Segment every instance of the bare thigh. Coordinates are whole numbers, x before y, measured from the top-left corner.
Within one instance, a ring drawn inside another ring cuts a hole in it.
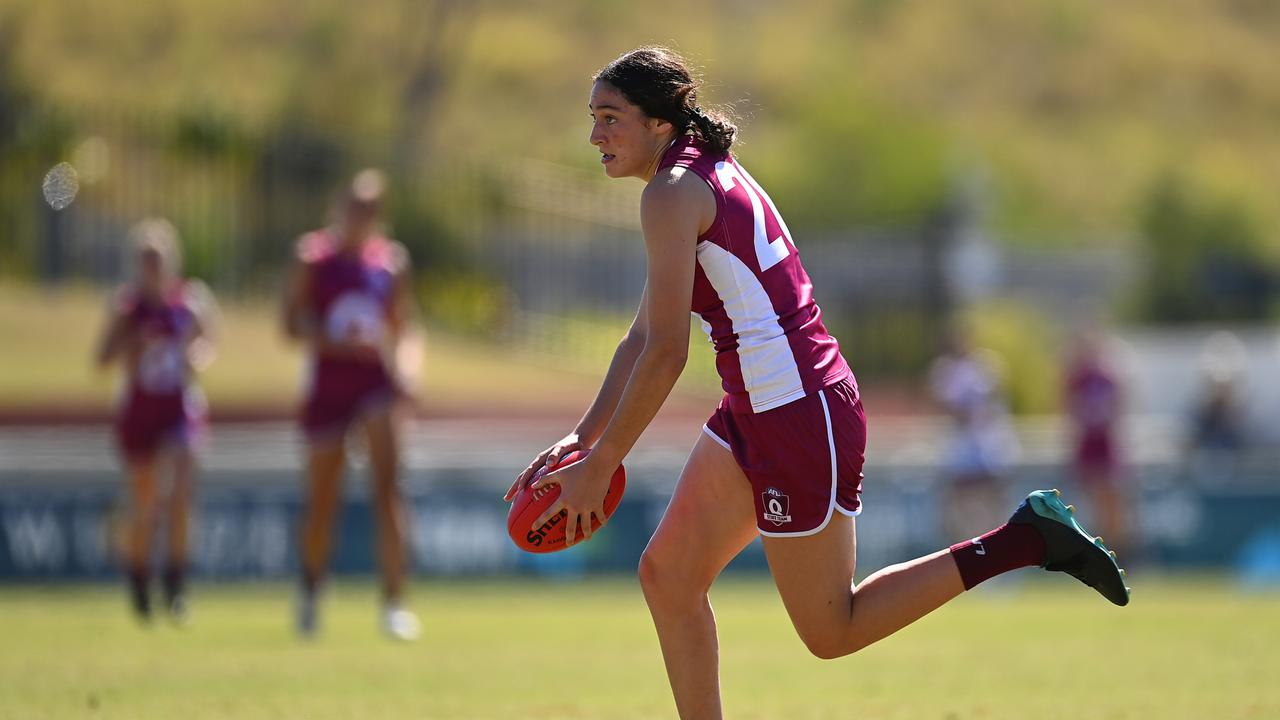
[[[757,536],[754,508],[750,484],[729,451],[702,432],[691,453],[666,510],[645,551],[644,565],[656,565],[664,574],[698,592],[704,592],[728,563]]]
[[[853,588],[856,560],[855,519],[837,513],[823,530],[811,536],[790,538],[764,538],[765,551],[774,579],[787,611],[800,638],[815,655],[824,658],[835,658],[854,652],[879,640],[914,622],[964,591],[964,586],[955,562],[947,549],[881,569]]]
[[[386,493],[394,490],[394,485],[398,471],[399,455],[399,439],[396,426],[396,421],[389,407],[385,410],[370,414],[362,423],[366,434],[367,445],[372,482],[376,493]]]
[[[771,572],[785,607],[797,631],[802,638],[846,624],[852,612],[852,587],[856,566],[856,542],[855,519],[840,513],[833,513],[828,526],[814,535],[800,537],[764,538],[764,545]]]

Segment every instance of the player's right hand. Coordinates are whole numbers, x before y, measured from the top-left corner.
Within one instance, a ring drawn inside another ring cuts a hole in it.
[[[537,455],[527,468],[519,474],[505,495],[504,500],[510,502],[530,481],[536,472],[545,466],[552,470],[564,456],[573,451],[584,449],[577,433],[571,432],[559,441]]]

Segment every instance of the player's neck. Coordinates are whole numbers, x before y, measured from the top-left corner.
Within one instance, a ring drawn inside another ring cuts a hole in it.
[[[169,290],[172,286],[173,282],[162,282],[160,283],[142,283],[138,284],[137,289],[138,294],[144,299],[150,302],[157,303],[163,302],[169,293]]]
[[[656,175],[659,166],[664,156],[680,136],[678,135],[672,135],[671,137],[660,141],[657,145],[651,162],[646,167],[645,173],[641,177],[646,183],[652,180]]]
[[[337,241],[337,247],[340,252],[357,252],[362,248],[366,240],[373,235],[370,232],[362,231],[357,228],[350,228],[340,225],[334,229],[334,236]]]

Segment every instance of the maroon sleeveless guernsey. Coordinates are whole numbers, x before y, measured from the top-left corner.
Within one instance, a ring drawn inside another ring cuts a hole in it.
[[[298,242],[298,257],[305,265],[309,275],[307,306],[318,325],[317,331],[336,342],[357,342],[381,347],[388,331],[388,321],[394,302],[396,273],[404,261],[402,248],[383,236],[367,238],[356,252],[343,252],[334,236],[327,230],[318,230],[303,236]],[[393,383],[384,363],[318,353],[314,358],[311,393],[323,395],[332,392],[343,394],[354,387],[370,391],[390,389]]]
[[[717,369],[733,412],[756,413],[779,407],[852,376],[835,338],[826,332],[812,287],[785,222],[766,193],[730,154],[712,152],[701,140],[687,135],[678,137],[662,158],[658,169],[679,166],[706,180],[715,197],[717,215],[710,228],[697,239],[697,261],[691,307],[715,349]]]

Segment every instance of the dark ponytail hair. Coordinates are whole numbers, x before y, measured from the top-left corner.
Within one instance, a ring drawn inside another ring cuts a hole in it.
[[[638,106],[646,115],[668,121],[675,126],[680,134],[691,133],[706,142],[714,152],[727,154],[736,137],[738,129],[725,111],[702,109],[697,102],[698,82],[690,72],[683,58],[669,48],[648,45],[623,54],[595,74],[593,81],[604,81],[615,87],[632,103]]]

